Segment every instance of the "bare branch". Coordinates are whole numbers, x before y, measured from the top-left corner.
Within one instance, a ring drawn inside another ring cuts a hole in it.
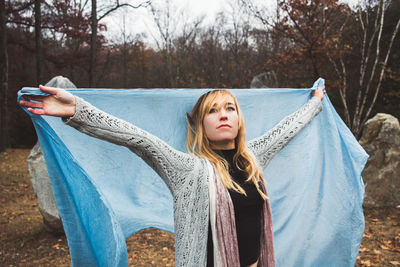
[[[136,9],[142,7],[146,7],[150,5],[151,4],[151,0],[146,0],[148,1],[143,2],[136,6],[128,3],[119,4],[119,0],[117,0],[115,6],[109,9],[103,14],[100,17],[99,15],[98,21],[102,20],[102,19],[118,9],[122,7],[128,7]]]
[[[81,6],[81,11],[85,10],[84,9],[88,4],[89,0],[85,0],[84,4],[82,5]]]
[[[364,33],[365,29],[365,28],[362,16],[362,11],[360,7],[358,11],[359,17],[359,18],[362,30],[363,30]],[[367,14],[366,16],[368,16]]]
[[[273,27],[274,25],[274,23],[269,21],[264,17],[266,17],[254,4],[252,0],[240,0],[242,4],[249,12],[253,14],[255,18],[259,20],[266,28]]]
[[[345,65],[342,56],[340,56],[340,62],[342,67],[343,83],[343,102],[345,110],[345,117],[347,125],[349,125],[351,120],[350,117],[349,109],[347,105],[347,73]]]
[[[7,20],[6,23],[17,25],[21,25],[29,27],[33,27],[35,26],[34,23],[25,22],[21,21]],[[51,30],[56,28],[53,26],[48,26],[44,25],[40,28],[45,29],[49,29]]]
[[[24,10],[28,8],[34,4],[34,0],[32,0],[30,1],[25,3],[18,8],[10,10],[12,11],[10,12],[19,12]]]

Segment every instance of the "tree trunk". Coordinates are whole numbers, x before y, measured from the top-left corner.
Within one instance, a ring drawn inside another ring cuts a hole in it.
[[[97,0],[92,0],[92,4],[91,21],[92,22],[91,27],[91,35],[90,56],[89,77],[89,87],[95,87],[94,80],[95,82],[95,73],[96,63],[97,33],[98,20],[97,17]]]
[[[8,83],[8,59],[7,52],[6,23],[5,4],[5,0],[0,0],[0,94],[1,92],[0,99],[1,99],[0,106],[0,152],[4,152],[8,144],[8,103],[7,99]]]
[[[42,63],[41,65],[42,59],[42,46],[41,25],[41,0],[35,0],[35,34],[36,54],[36,85],[41,84],[41,77],[42,67],[41,69]]]
[[[128,58],[127,50],[127,46],[126,27],[126,19],[124,14],[123,19],[123,34],[122,32],[123,40],[123,49],[122,53],[123,67],[123,88],[127,88],[127,56]]]

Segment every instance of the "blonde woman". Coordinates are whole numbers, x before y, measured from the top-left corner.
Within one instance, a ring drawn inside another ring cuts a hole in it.
[[[41,90],[50,96],[24,96],[25,100],[21,100],[20,104],[27,107],[29,112],[39,115],[59,116],[67,124],[87,134],[128,148],[139,156],[157,172],[167,185],[171,192],[174,200],[175,250],[176,266],[245,266],[275,266],[271,212],[268,196],[262,171],[275,154],[279,152],[292,138],[320,112],[324,91],[320,88],[312,93],[312,98],[296,112],[286,117],[272,129],[258,138],[247,142],[245,138],[245,127],[242,113],[235,97],[230,91],[224,90],[211,91],[201,96],[195,105],[191,114],[187,114],[188,121],[187,154],[174,149],[158,138],[129,123],[103,112],[82,99],[62,89],[40,86]]]

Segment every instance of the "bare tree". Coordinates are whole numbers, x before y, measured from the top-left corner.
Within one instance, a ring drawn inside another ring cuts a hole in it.
[[[7,94],[8,88],[8,64],[6,30],[5,0],[0,0],[0,93],[1,91],[0,100],[1,98],[0,107],[1,105],[0,114],[0,152],[4,152],[6,147],[8,146],[8,110],[7,108],[8,104],[7,100],[8,96]]]
[[[247,12],[245,12],[243,5],[236,5],[233,3],[229,3],[228,8],[227,29],[225,30],[224,39],[227,48],[230,53],[231,60],[229,60],[233,62],[229,62],[228,66],[232,66],[232,69],[228,73],[232,75],[231,80],[234,81],[234,86],[238,87],[241,81],[248,79],[247,74],[250,71],[247,64],[246,64],[248,60],[250,60],[249,56],[251,48],[250,41],[250,33],[251,29],[250,24],[250,14]],[[242,55],[246,54],[246,56]]]
[[[152,2],[149,0],[144,1],[136,5],[131,4],[127,2],[120,2],[120,0],[114,0],[103,5],[99,7],[99,12],[98,14],[97,0],[92,0],[92,4],[91,19],[92,20],[91,27],[90,61],[89,72],[89,87],[95,86],[94,82],[95,80],[96,59],[97,47],[97,32],[98,24],[101,20],[117,10],[124,7],[137,9],[138,8],[147,6]]]
[[[179,87],[187,87],[189,82],[193,87],[193,83],[195,76],[191,70],[193,70],[192,66],[193,62],[188,58],[193,58],[196,50],[196,41],[200,32],[200,26],[204,20],[204,16],[198,17],[191,19],[188,16],[183,10],[179,16],[181,19],[182,27],[180,35],[174,40],[175,53],[174,56],[176,60],[176,71],[175,75],[176,83],[175,85]]]
[[[344,57],[344,53],[341,53],[337,61],[330,59],[341,82],[340,95],[345,111],[345,121],[357,138],[360,137],[363,127],[369,116],[375,104],[381,88],[382,81],[384,77],[385,69],[389,59],[393,43],[399,31],[400,23],[400,17],[398,20],[392,32],[388,46],[384,50],[382,46],[384,42],[382,39],[382,34],[384,23],[385,14],[390,1],[380,0],[378,4],[375,19],[371,19],[371,13],[366,9],[365,11],[360,5],[358,8],[358,18],[360,29],[362,35],[360,56],[358,89],[356,88],[357,94],[355,103],[355,107],[353,113],[349,108],[349,101],[347,96],[348,86],[348,80],[349,74],[347,70]],[[343,32],[345,23],[340,31]],[[365,3],[366,7],[369,4]]]
[[[224,27],[227,23],[224,13],[220,12],[217,16],[214,23],[206,28],[200,35],[199,46],[195,59],[197,63],[196,65],[198,69],[196,75],[201,79],[198,87],[219,87],[221,88],[226,87],[224,83],[224,74],[226,74],[224,67],[224,52],[223,45]]]
[[[90,51],[90,55],[89,76],[89,87],[96,86],[93,84],[95,73],[96,61],[97,41],[97,30],[98,26],[97,9],[97,0],[92,0],[91,3],[92,3],[91,16],[91,34]]]
[[[156,6],[155,4],[149,4],[149,10],[157,30],[157,34],[151,34],[159,51],[162,53],[165,65],[167,86],[173,88],[178,86],[179,82],[184,74],[182,56],[186,53],[188,48],[194,45],[200,25],[204,19],[204,16],[200,17],[189,18],[185,9],[180,9],[173,4],[171,0],[167,0],[160,3],[159,1]]]
[[[179,23],[179,18],[177,8],[172,4],[170,0],[166,0],[164,6],[156,7],[153,3],[149,5],[152,16],[157,28],[160,39],[153,36],[156,42],[157,47],[163,53],[165,60],[168,79],[168,87],[176,87],[176,75],[173,74],[172,58],[173,56],[173,41],[176,35],[177,28]]]
[[[128,53],[127,44],[129,36],[127,35],[126,26],[126,16],[127,15],[123,14],[123,23],[122,27],[123,27],[121,32],[123,40],[122,54],[123,76],[123,87],[126,88],[127,88],[127,80],[128,66],[127,61],[128,63]]]
[[[42,44],[41,23],[41,0],[35,0],[34,12],[35,14],[35,35],[36,55],[36,83],[39,84],[41,83],[41,77],[42,67],[41,69],[42,63]]]

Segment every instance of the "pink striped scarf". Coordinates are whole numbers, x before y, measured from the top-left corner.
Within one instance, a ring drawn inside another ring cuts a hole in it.
[[[214,170],[214,178],[216,198],[215,204],[216,208],[216,227],[219,251],[221,258],[223,267],[240,267],[239,255],[235,221],[234,209],[233,204],[228,191],[222,183]],[[264,201],[263,209],[261,239],[261,248],[259,262],[259,266],[266,267],[275,267],[273,239],[272,216],[269,200]],[[268,196],[266,188],[264,184],[261,185],[264,193]]]

